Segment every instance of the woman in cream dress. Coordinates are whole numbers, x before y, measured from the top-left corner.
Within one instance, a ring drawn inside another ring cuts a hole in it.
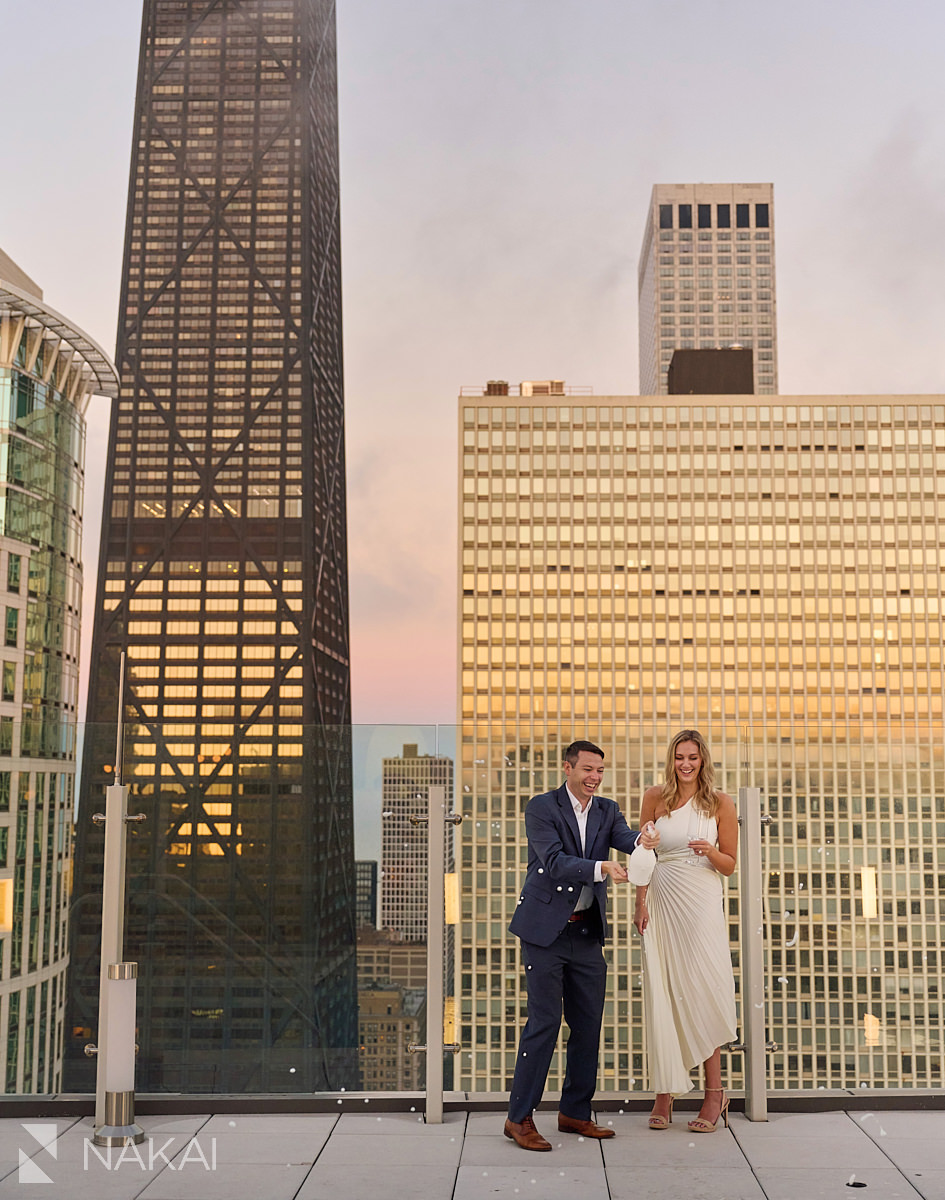
[[[667,751],[665,784],[648,788],[642,801],[640,827],[653,820],[661,836],[658,858],[649,886],[637,888],[634,923],[643,940],[645,1013],[651,1086],[657,1094],[649,1123],[650,1129],[665,1129],[671,1121],[673,1094],[691,1091],[690,1069],[703,1062],[706,1094],[698,1117],[688,1124],[692,1132],[714,1132],[721,1114],[727,1123],[728,1102],[722,1090],[719,1047],[736,1036],[735,988],[720,875],[731,876],[736,864],[737,820],[732,797],[715,790],[711,756],[703,737],[692,729],[676,734]]]

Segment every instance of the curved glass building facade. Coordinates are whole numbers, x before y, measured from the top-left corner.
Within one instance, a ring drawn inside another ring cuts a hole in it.
[[[14,266],[0,257],[0,668],[0,1074],[6,1092],[54,1092],[61,1086],[68,908],[70,895],[82,578],[81,545],[86,407],[91,394],[114,394],[114,369],[96,344],[43,304],[41,293],[18,271],[13,282],[3,278]]]

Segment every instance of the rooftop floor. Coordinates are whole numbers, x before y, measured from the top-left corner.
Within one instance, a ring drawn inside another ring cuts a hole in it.
[[[741,1200],[847,1200],[853,1188],[868,1188],[873,1200],[945,1200],[945,1111],[866,1110],[772,1113],[767,1123],[751,1123],[739,1112],[713,1135],[692,1135],[685,1126],[690,1113],[677,1111],[671,1128],[656,1134],[647,1129],[645,1112],[599,1111],[596,1119],[615,1128],[615,1138],[602,1142],[557,1133],[554,1110],[537,1113],[536,1126],[552,1141],[553,1153],[527,1153],[503,1136],[503,1113],[448,1110],[441,1125],[426,1125],[420,1111],[383,1111],[380,1098],[365,1103],[365,1112],[168,1115],[139,1117],[148,1137],[139,1147],[109,1152],[88,1148],[93,1123],[85,1117],[0,1119],[0,1196],[90,1200],[383,1200],[408,1196],[420,1200]]]

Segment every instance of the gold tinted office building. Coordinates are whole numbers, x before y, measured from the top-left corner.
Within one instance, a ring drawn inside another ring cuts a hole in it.
[[[773,1087],[941,1087],[943,1038],[941,948],[945,901],[945,789],[942,743],[945,403],[942,397],[713,397],[682,404],[651,397],[489,397],[460,400],[460,689],[463,824],[460,828],[462,917],[457,984],[462,1044],[460,1088],[501,1091],[509,1085],[526,1004],[517,942],[506,930],[527,862],[522,812],[530,796],[560,783],[562,749],[574,737],[589,736],[608,751],[604,793],[615,797],[633,824],[644,787],[659,779],[668,738],[685,725],[697,725],[710,740],[723,789],[758,785],[774,822],[764,835],[766,968],[770,1082]],[[601,1088],[647,1088],[639,946],[630,924],[632,892],[614,890],[609,988],[602,1039]],[[738,971],[738,873],[726,889]],[[732,1052],[725,1068],[730,1086],[740,1086],[741,1057]],[[561,1087],[563,1062],[554,1062],[548,1088]]]

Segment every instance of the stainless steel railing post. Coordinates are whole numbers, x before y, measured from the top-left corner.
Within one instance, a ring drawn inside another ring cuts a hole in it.
[[[93,814],[92,821],[105,825],[100,980],[97,1046],[86,1046],[86,1055],[96,1055],[96,1099],[93,1143],[100,1146],[122,1146],[127,1142],[140,1143],[144,1138],[144,1129],[134,1121],[135,1040],[137,963],[123,961],[127,835],[127,824],[145,820],[145,814],[128,814],[129,787],[122,784],[123,737],[123,708],[125,657],[122,653],[120,662],[117,737],[113,785],[107,787],[105,814]]]
[[[444,991],[443,987],[445,924],[445,864],[444,860],[445,790],[442,786],[431,786],[428,791],[427,843],[428,849],[427,979],[426,1068],[426,1120],[429,1125],[443,1123],[443,1091]]]
[[[461,823],[463,816],[447,812],[445,790],[441,785],[428,788],[428,811],[425,817],[412,816],[408,818],[413,825],[427,824],[428,877],[427,950],[427,1017],[426,1042],[423,1046],[412,1043],[407,1047],[409,1053],[426,1052],[426,1122],[432,1124],[443,1123],[443,1056],[444,1052],[457,1053],[460,1048],[459,1044],[444,1045],[444,988],[443,984],[445,947],[445,833],[447,824],[454,825]]]
[[[760,789],[756,787],[740,787],[738,793],[738,807],[740,831],[739,897],[741,926],[741,967],[742,1033],[745,1088],[745,1113],[750,1121],[767,1121],[767,1060],[765,974],[763,924],[763,879],[761,829],[764,819],[761,813]]]

